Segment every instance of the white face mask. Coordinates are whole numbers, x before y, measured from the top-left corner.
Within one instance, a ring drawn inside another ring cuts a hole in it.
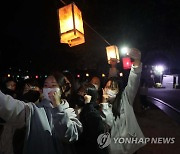
[[[43,88],[43,94],[44,98],[50,101],[51,101],[51,100],[48,95],[51,91],[55,92],[59,92],[60,90],[60,88]]]
[[[110,89],[108,89],[107,88],[106,93],[110,98],[115,98],[118,92]]]

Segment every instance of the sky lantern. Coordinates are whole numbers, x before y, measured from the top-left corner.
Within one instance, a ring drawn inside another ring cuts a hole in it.
[[[72,3],[70,4],[65,6],[59,9],[59,13],[60,31],[60,42],[62,43],[66,43],[71,47],[81,44],[85,42],[84,34],[83,23],[81,12],[75,4],[76,3]]]
[[[128,57],[124,57],[123,59],[122,57],[123,69],[131,69],[132,62],[130,58]]]
[[[117,46],[113,45],[110,46],[107,46],[106,49],[108,63],[111,64],[112,61],[116,61],[117,64],[119,61],[119,52]]]

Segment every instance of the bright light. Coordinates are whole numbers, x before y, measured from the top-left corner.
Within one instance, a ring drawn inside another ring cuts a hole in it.
[[[89,75],[90,74],[86,73],[86,77],[89,77]]]
[[[127,47],[123,47],[122,49],[121,47],[121,52],[122,54],[127,55],[128,51],[129,53],[129,48]]]
[[[162,65],[159,65],[155,66],[155,71],[158,73],[162,74],[164,70],[164,67]]]
[[[24,79],[29,79],[29,76],[25,76]]]
[[[8,78],[9,77],[12,75],[8,74]]]
[[[78,73],[77,78],[80,78],[80,75]]]
[[[66,73],[70,72],[67,70],[62,71],[65,73]]]
[[[151,78],[154,78],[154,75],[151,75]]]
[[[122,71],[120,74],[119,72],[120,77],[124,76],[123,75]]]
[[[130,58],[128,57],[123,57],[122,59],[123,65],[123,69],[131,69],[131,67],[132,63]]]
[[[47,75],[45,75],[45,78],[47,78]]]
[[[105,77],[105,74],[102,74],[102,77]]]
[[[35,78],[38,79],[39,77],[40,76],[36,75]]]

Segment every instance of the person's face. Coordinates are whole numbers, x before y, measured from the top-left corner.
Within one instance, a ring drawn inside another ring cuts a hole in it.
[[[63,87],[63,91],[65,92],[65,96],[69,96],[67,95],[71,94],[71,87],[72,87],[70,82],[65,76],[64,80],[65,79],[66,86]]]
[[[59,88],[59,86],[56,80],[53,76],[48,76],[45,81],[44,84],[43,88],[44,87],[45,88]]]
[[[106,100],[110,103],[112,103],[115,99],[119,91],[118,84],[116,82],[109,80],[111,81],[108,81],[105,87],[103,93],[105,94],[103,95],[107,97]]]
[[[86,94],[86,93],[82,87],[78,92],[78,95],[80,95],[84,97]]]
[[[93,77],[91,81],[91,82],[93,85],[97,85],[96,89],[99,89],[100,85],[100,81],[98,77]]]
[[[119,91],[118,85],[116,84],[114,83],[116,82],[112,82],[111,80],[107,82],[105,88],[106,89],[108,89],[114,92],[114,93],[118,93]]]
[[[7,88],[12,90],[15,91],[16,87],[16,83],[13,81],[8,81],[6,84]]]

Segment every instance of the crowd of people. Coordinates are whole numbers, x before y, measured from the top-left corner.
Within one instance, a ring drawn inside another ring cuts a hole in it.
[[[14,80],[10,79],[5,82],[1,88],[0,95],[0,154],[73,154],[93,154],[115,154],[119,153],[126,154],[133,154],[141,147],[145,145],[144,143],[132,144],[125,143],[119,144],[114,142],[114,138],[145,138],[137,122],[133,109],[133,102],[139,87],[140,77],[142,68],[141,57],[141,52],[137,49],[132,49],[129,55],[134,61],[130,73],[126,87],[118,77],[109,77],[105,85],[102,85],[100,79],[95,75],[90,81],[76,84],[71,74],[64,74],[58,71],[51,72],[44,81],[43,85],[41,86],[36,79],[25,79],[18,90],[17,87],[18,83]],[[105,134],[107,138],[103,138],[103,134]],[[112,142],[107,142],[109,138]]]

